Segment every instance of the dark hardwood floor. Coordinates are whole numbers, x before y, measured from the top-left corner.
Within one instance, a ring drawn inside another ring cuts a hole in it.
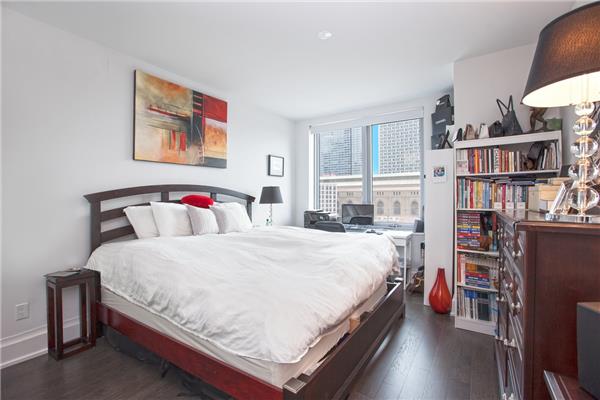
[[[407,297],[407,318],[399,322],[357,382],[351,395],[351,400],[390,399],[470,399],[475,400],[498,399],[498,386],[493,355],[493,341],[492,337],[455,329],[451,317],[434,314],[430,309],[422,306],[422,296],[412,295]],[[143,363],[113,350],[102,338],[95,348],[59,362],[54,361],[45,355],[2,370],[1,375],[1,396],[2,400],[27,399],[175,399],[186,393],[175,373],[169,373],[161,380],[158,366]]]

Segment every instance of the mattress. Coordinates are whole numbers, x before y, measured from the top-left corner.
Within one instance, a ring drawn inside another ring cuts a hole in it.
[[[327,353],[350,329],[349,319],[345,320],[318,338],[313,345],[297,363],[280,363],[237,355],[226,350],[179,327],[166,319],[139,306],[103,287],[102,288],[102,303],[111,308],[133,319],[189,346],[226,363],[274,386],[281,387],[292,377],[296,377],[302,373],[308,374],[317,367],[322,359]],[[366,311],[372,310],[385,295],[388,287],[384,283],[363,303],[352,312],[351,318],[357,317]]]
[[[104,244],[94,251],[89,260],[87,268],[100,271],[103,286],[126,300],[200,338],[208,341],[223,350],[238,356],[280,364],[296,364],[325,335],[344,322],[382,286],[398,257],[393,241],[384,235],[347,235],[290,227],[270,227],[226,234],[151,238]]]

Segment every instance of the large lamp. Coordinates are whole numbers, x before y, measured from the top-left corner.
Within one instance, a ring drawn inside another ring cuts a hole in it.
[[[556,107],[574,105],[578,118],[573,128],[577,138],[570,148],[577,161],[569,168],[570,181],[562,187],[547,216],[551,220],[567,219],[584,222],[591,222],[594,217],[587,215],[587,211],[596,206],[600,196],[593,186],[600,173],[599,167],[593,156],[598,152],[598,142],[591,135],[597,125],[590,116],[594,110],[593,101],[600,101],[600,1],[576,9],[552,21],[541,31],[522,101],[526,105],[534,107]],[[571,208],[577,211],[577,215],[567,216]]]
[[[279,186],[266,186],[262,188],[261,196],[259,202],[261,204],[270,204],[269,212],[269,216],[266,225],[271,227],[272,223],[272,204],[279,204],[283,202]]]

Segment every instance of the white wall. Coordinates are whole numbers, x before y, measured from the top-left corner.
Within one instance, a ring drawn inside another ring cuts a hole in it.
[[[535,43],[524,46],[513,48],[473,58],[466,59],[455,62],[454,71],[455,122],[457,127],[465,127],[467,123],[471,123],[476,129],[482,122],[489,124],[501,119],[501,115],[496,103],[497,97],[507,104],[509,96],[512,95],[516,113],[523,131],[530,130],[529,117],[530,113],[528,107],[520,103],[524,91],[535,49]],[[550,109],[545,113],[545,118],[559,117],[559,109]]]
[[[221,186],[257,196],[254,208],[254,223],[263,224],[268,207],[257,204],[262,185],[280,185],[285,204],[274,206],[276,223],[289,224],[293,218],[293,124],[287,120],[266,112],[205,84],[191,81],[3,8],[2,25],[2,207],[2,343],[2,364],[45,350],[45,303],[43,274],[69,266],[85,264],[89,250],[89,209],[83,194],[115,188],[162,183],[194,183]],[[228,168],[224,169],[132,161],[133,71],[137,68],[229,101],[228,146]],[[285,157],[286,176],[282,178],[267,177],[266,158],[269,153]],[[14,320],[15,303],[30,303],[30,319]],[[75,306],[67,307],[65,318],[74,317]]]

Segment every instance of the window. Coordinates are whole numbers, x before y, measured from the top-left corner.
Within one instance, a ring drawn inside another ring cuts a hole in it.
[[[412,201],[411,204],[411,215],[414,216],[418,216],[419,212],[419,206],[417,201]]]
[[[413,117],[392,122],[366,124],[362,126],[327,130],[326,126],[315,131],[315,189],[316,193],[315,206],[331,213],[341,216],[341,205],[350,203],[359,204],[375,204],[375,224],[412,224],[420,213],[421,179],[421,157],[422,117]],[[340,127],[336,124],[331,126]]]
[[[410,119],[401,121],[372,125],[371,129],[372,151],[372,181],[373,190],[385,197],[394,201],[392,209],[387,212],[380,213],[375,217],[376,222],[385,223],[409,224],[413,223],[419,212],[418,202],[420,198],[421,162],[421,119]],[[411,204],[411,215],[401,215],[401,204]],[[413,203],[416,204],[416,211],[413,213]]]
[[[377,207],[376,214],[379,215],[383,215],[384,213],[384,204],[381,200],[377,202]]]
[[[329,213],[341,215],[341,196],[344,192],[349,195],[362,197],[362,164],[363,160],[362,143],[362,127],[334,130],[317,134],[318,146],[319,194],[319,203],[318,207]]]

